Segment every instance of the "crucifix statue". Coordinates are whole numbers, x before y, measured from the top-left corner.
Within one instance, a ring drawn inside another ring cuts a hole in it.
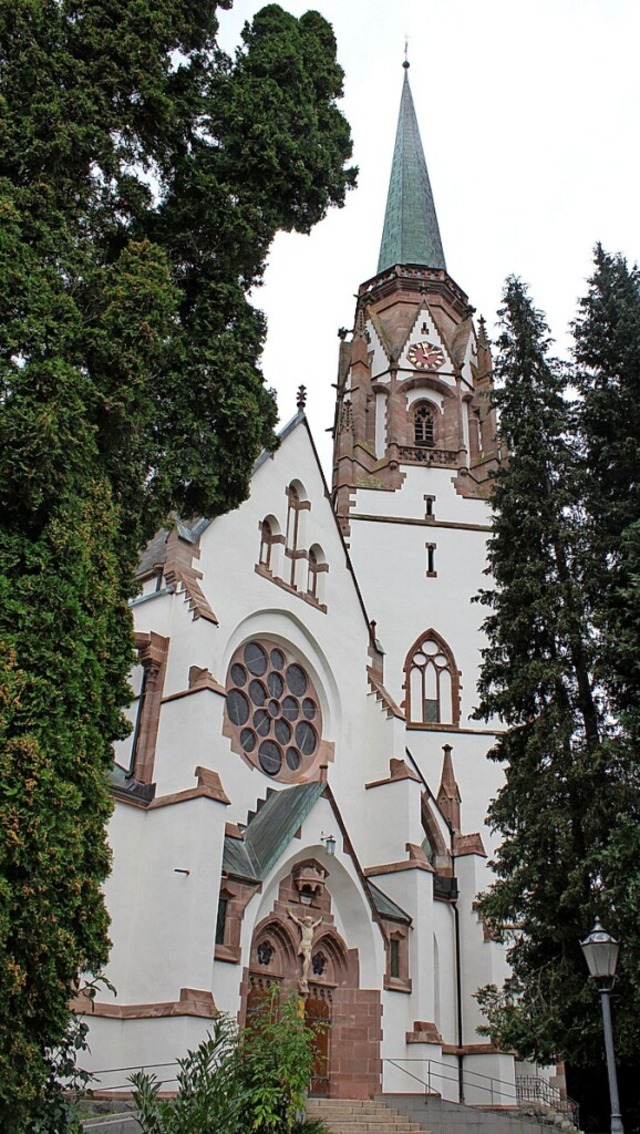
[[[302,991],[308,991],[308,975],[311,962],[311,950],[314,931],[322,922],[322,916],[317,921],[308,915],[298,918],[293,912],[290,907],[287,907],[287,911],[292,920],[297,924],[300,930],[301,937],[298,949],[298,954],[302,959],[302,976],[300,984]]]

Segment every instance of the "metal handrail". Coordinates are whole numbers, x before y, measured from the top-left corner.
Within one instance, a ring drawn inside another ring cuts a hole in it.
[[[561,1114],[579,1130],[579,1105],[571,1098],[562,1098],[559,1090],[542,1078],[531,1076],[516,1078],[515,1083],[506,1081],[471,1070],[467,1066],[464,1070],[465,1082],[480,1092],[486,1092],[490,1100],[485,1104],[475,1104],[485,1106],[491,1109],[501,1109],[508,1104],[519,1110],[528,1102],[541,1102]],[[399,1060],[386,1058],[382,1061],[394,1067],[423,1086],[427,1095],[435,1094],[432,1085],[434,1077],[459,1084],[458,1072],[452,1075],[452,1069],[449,1065],[437,1060],[410,1057]],[[426,1078],[400,1065],[403,1063],[426,1064]],[[516,1117],[525,1118],[521,1113]],[[503,1098],[506,1102],[496,1101]],[[544,1118],[544,1113],[537,1117]]]

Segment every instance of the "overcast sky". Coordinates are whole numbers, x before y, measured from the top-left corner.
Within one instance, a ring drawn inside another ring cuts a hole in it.
[[[307,411],[327,472],[330,465],[330,441],[325,429],[332,424],[339,327],[353,325],[355,292],[376,270],[401,89],[405,33],[409,38],[410,81],[437,210],[448,270],[492,330],[505,276],[514,272],[530,284],[535,303],[546,312],[560,352],[567,349],[567,326],[584,291],[595,241],[635,262],[640,256],[639,143],[640,101],[640,0],[316,0],[282,0],[282,7],[297,16],[314,6],[333,24],[338,44],[338,57],[346,73],[343,109],[351,125],[359,182],[343,210],[335,210],[307,237],[282,233],[273,245],[265,285],[254,298],[267,315],[270,330],[262,363],[267,382],[277,389],[281,423],[295,412],[295,390],[301,382],[308,387]],[[222,46],[232,51],[242,27],[264,4],[253,0],[235,0],[232,11],[220,13]]]

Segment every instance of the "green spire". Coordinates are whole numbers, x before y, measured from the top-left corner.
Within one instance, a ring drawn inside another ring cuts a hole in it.
[[[405,60],[403,66],[405,71],[392,166],[378,267],[378,273],[397,264],[415,264],[433,268],[446,268],[433,197],[408,78],[409,63]]]

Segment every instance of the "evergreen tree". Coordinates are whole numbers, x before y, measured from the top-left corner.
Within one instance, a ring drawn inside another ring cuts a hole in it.
[[[233,61],[216,48],[217,8],[231,5],[213,0],[0,0],[0,470],[0,971],[0,1128],[7,1133],[27,1128],[47,1076],[47,1052],[65,1033],[69,1001],[79,971],[97,971],[108,956],[107,919],[99,889],[109,866],[104,830],[110,807],[107,782],[112,740],[121,736],[133,640],[128,605],[139,546],[173,512],[214,516],[242,502],[257,452],[274,443],[275,404],[257,365],[265,332],[263,316],[247,300],[248,289],[260,283],[270,242],[278,229],[308,230],[353,182],[349,128],[335,105],[343,83],[331,27],[315,12],[296,19],[272,4],[257,15]]]
[[[548,1062],[562,1053],[581,1063],[600,1056],[602,1034],[597,999],[590,988],[579,944],[599,914],[613,933],[623,928],[611,904],[614,896],[607,862],[614,849],[610,832],[629,807],[629,772],[609,719],[609,706],[593,677],[598,643],[592,629],[592,557],[582,502],[583,476],[574,436],[574,406],[566,399],[564,369],[550,357],[548,328],[519,281],[511,278],[506,285],[496,368],[500,429],[510,456],[496,476],[494,493],[495,525],[489,548],[489,566],[496,587],[480,595],[490,611],[485,623],[488,639],[481,676],[479,716],[499,715],[505,727],[491,755],[505,764],[505,781],[490,809],[490,819],[503,837],[495,861],[496,881],[482,899],[482,910],[497,933],[508,942],[514,979],[505,990],[484,989],[479,996],[493,1034],[525,1056]],[[637,1038],[638,996],[632,993],[618,1022],[619,1051],[632,1051]],[[632,963],[627,949],[626,968]]]
[[[593,583],[593,616],[597,631],[596,680],[606,693],[616,760],[615,773],[625,786],[625,806],[612,817],[610,836],[600,867],[609,905],[602,916],[614,921],[624,946],[622,956],[624,994],[637,1006],[640,1002],[640,698],[640,481],[637,452],[640,429],[640,273],[636,267],[630,269],[622,256],[608,254],[598,244],[588,294],[580,300],[578,317],[574,325],[576,381],[581,396],[579,421],[584,465],[582,499],[589,535]]]
[[[574,325],[576,381],[580,394],[580,423],[584,457],[584,507],[590,526],[590,540],[596,586],[593,601],[600,636],[598,677],[608,690],[616,716],[620,717],[633,744],[640,740],[640,480],[637,451],[640,434],[640,274],[637,268],[629,269],[623,257],[606,254],[599,244],[595,251],[595,267],[587,295],[580,301],[578,317]]]

